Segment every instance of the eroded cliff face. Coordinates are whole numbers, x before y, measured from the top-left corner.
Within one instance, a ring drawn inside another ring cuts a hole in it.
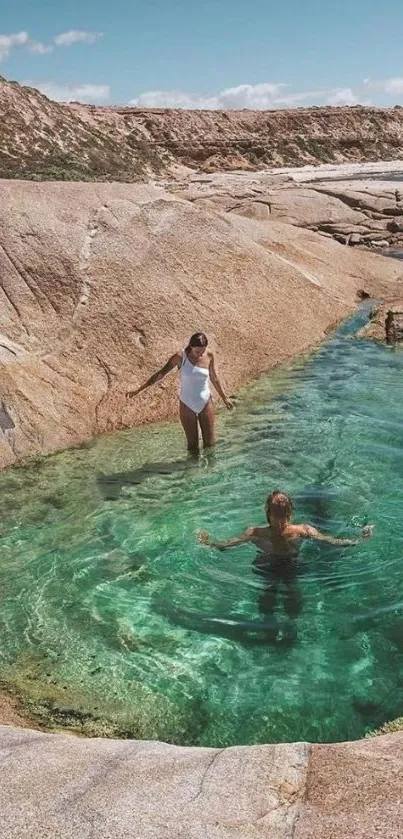
[[[125,397],[127,386],[139,384],[196,330],[206,331],[216,349],[223,380],[229,391],[320,341],[328,328],[353,309],[360,288],[378,297],[393,296],[401,271],[401,263],[345,247],[314,232],[279,221],[267,222],[210,209],[154,186],[114,184],[73,184],[2,181],[0,185],[0,464],[10,465],[21,457],[77,444],[109,429],[175,416],[177,408],[177,384],[174,376],[127,405]]]
[[[208,172],[242,169],[257,170],[265,167],[296,166],[312,163],[336,163],[354,161],[371,161],[395,159],[403,156],[403,109],[383,109],[355,106],[351,107],[318,107],[271,111],[222,111],[192,111],[168,109],[90,108],[90,112],[98,119],[112,113],[120,116],[128,129],[135,132],[142,129],[146,138],[159,150],[165,149],[178,163]],[[76,109],[81,114],[85,106]]]
[[[177,166],[208,172],[219,170],[258,170],[266,167],[295,166],[310,163],[389,160],[403,158],[403,108],[383,109],[358,106],[344,107],[305,108],[275,111],[190,111],[170,109],[162,110],[61,104],[51,101],[36,90],[0,78],[0,176],[44,179],[136,181],[174,171]]]

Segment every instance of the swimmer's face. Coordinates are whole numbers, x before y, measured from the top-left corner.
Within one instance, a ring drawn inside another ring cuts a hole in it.
[[[198,360],[202,358],[205,353],[206,349],[205,347],[191,347],[191,350],[192,356]]]

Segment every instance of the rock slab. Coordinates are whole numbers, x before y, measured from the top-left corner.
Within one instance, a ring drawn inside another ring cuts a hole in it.
[[[329,745],[319,745],[312,747],[306,801],[302,809],[294,835],[294,839],[368,839],[378,837],[385,839],[403,839],[403,731],[391,734],[362,741]]]
[[[306,786],[309,749],[305,744],[252,746],[221,749],[185,748],[150,742],[107,740],[85,740],[66,735],[52,735],[0,726],[0,759],[2,770],[0,777],[1,819],[0,835],[9,839],[135,839],[291,839],[298,811]]]
[[[200,184],[188,185],[180,195],[154,185],[5,182],[0,182],[0,469],[27,457],[78,444],[103,432],[177,415],[177,381],[173,375],[128,404],[124,392],[137,386],[185,344],[192,332],[205,330],[217,354],[220,376],[229,393],[270,368],[319,343],[333,325],[354,309],[359,289],[383,300],[395,294],[403,266],[392,261],[345,246],[289,222],[319,194],[313,191],[299,203],[299,189],[279,191],[269,220],[256,219],[198,204],[212,197]],[[234,180],[225,201],[243,205]],[[320,195],[320,217],[326,218],[326,196]],[[268,208],[264,194],[260,194],[260,207]]]
[[[127,740],[85,739],[63,734],[49,734],[0,725],[0,785],[1,817],[0,836],[5,839],[150,839],[352,839],[401,839],[403,832],[403,731],[360,741],[327,745],[287,744],[234,747],[224,749],[179,747],[162,743]]]

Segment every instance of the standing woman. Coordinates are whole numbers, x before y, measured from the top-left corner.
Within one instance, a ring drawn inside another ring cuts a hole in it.
[[[204,447],[211,447],[215,444],[214,417],[214,411],[210,387],[210,380],[229,411],[233,408],[232,403],[223,391],[216,372],[213,352],[208,349],[208,341],[205,334],[200,332],[192,335],[186,348],[172,355],[165,365],[136,390],[130,390],[126,394],[128,398],[134,397],[147,388],[160,381],[171,371],[176,368],[180,371],[179,415],[186,437],[189,451],[197,451],[199,447],[199,424]]]

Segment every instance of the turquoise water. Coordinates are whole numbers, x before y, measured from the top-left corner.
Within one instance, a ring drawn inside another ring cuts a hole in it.
[[[365,307],[313,355],[260,380],[240,393],[236,412],[220,417],[217,452],[196,462],[185,457],[180,427],[168,424],[111,435],[90,446],[43,459],[0,475],[0,650],[3,677],[40,708],[66,716],[77,714],[111,731],[187,744],[220,745],[298,740],[325,741],[356,738],[403,712],[403,426],[402,411],[403,353],[350,337],[368,316]],[[222,539],[264,522],[263,506],[267,492],[277,487],[292,493],[297,517],[336,535],[355,535],[367,520],[376,524],[374,539],[347,550],[313,543],[303,546],[298,566],[299,613],[287,614],[288,601],[281,593],[272,610],[268,609],[264,580],[253,572],[254,549],[247,545],[219,553],[196,543],[195,533],[203,527]]]

